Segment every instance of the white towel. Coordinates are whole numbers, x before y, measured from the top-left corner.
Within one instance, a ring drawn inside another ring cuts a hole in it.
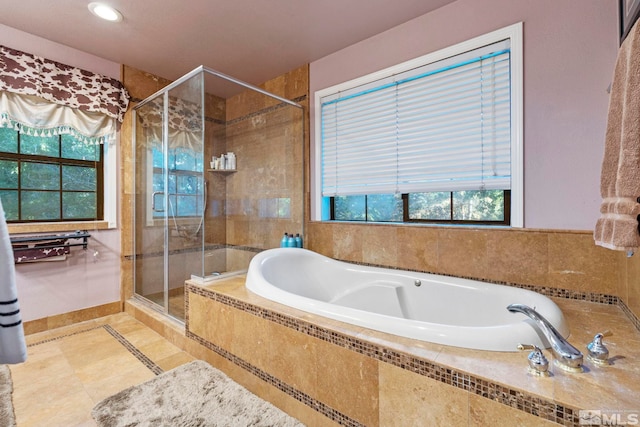
[[[27,352],[22,322],[18,302],[15,275],[15,269],[13,253],[3,208],[0,199],[0,364],[15,364],[24,362],[27,357]]]

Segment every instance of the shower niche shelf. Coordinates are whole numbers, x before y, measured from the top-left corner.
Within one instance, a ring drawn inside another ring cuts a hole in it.
[[[207,173],[208,172],[218,173],[226,175],[231,174],[237,172],[237,169],[207,169]]]

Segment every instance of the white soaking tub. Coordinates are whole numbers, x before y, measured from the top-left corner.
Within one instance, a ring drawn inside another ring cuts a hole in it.
[[[532,320],[522,314],[509,312],[506,307],[514,302],[530,306],[543,316],[566,338],[570,332],[559,307],[548,297],[525,289],[453,277],[358,265],[334,260],[306,249],[279,248],[262,251],[252,259],[247,273],[246,286],[250,291],[270,300],[311,313],[356,325],[400,336],[429,342],[465,348],[496,351],[517,351],[517,344],[533,344],[543,348],[549,347],[548,342]]]

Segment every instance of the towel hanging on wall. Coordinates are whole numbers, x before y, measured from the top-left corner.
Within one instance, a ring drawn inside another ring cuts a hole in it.
[[[603,199],[600,210],[601,215],[596,224],[594,235],[595,243],[609,249],[633,252],[640,246],[640,235],[638,231],[638,215],[640,215],[640,153],[640,27],[638,21],[620,47],[614,71],[610,100],[601,177],[601,195]]]
[[[0,364],[12,364],[21,363],[26,360],[27,353],[22,322],[18,303],[13,252],[11,244],[3,208],[0,199]]]

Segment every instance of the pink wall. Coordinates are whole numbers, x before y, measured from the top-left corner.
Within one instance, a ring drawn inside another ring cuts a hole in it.
[[[114,230],[90,231],[91,236],[86,252],[80,247],[71,248],[71,252],[66,261],[56,262],[45,262],[17,265],[16,274],[18,294],[23,322],[110,303],[120,300],[120,230]],[[119,79],[121,65],[0,24],[0,44],[60,62]]]
[[[610,83],[617,52],[617,2],[596,0],[567,1],[549,0],[459,0],[448,5],[323,58],[310,64],[310,89],[312,95],[316,91],[446,47],[494,30],[522,21],[524,25],[524,154],[525,161],[524,220],[526,228],[593,230],[599,211],[599,184],[608,101],[607,87]],[[313,146],[314,124],[314,107],[311,101],[311,133]]]
[[[13,28],[0,23],[0,44],[15,49],[80,68],[100,74],[118,79],[120,78],[120,64],[84,52]]]

